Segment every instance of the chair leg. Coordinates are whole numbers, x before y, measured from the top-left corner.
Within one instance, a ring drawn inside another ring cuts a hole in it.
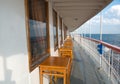
[[[48,84],[52,84],[52,76],[50,74],[50,83]]]
[[[55,83],[57,84],[57,76],[55,76]]]

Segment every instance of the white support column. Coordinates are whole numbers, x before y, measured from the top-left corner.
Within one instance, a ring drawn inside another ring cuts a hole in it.
[[[60,20],[58,12],[57,15],[57,19],[58,17],[57,22],[58,28],[57,26],[58,30],[58,46],[60,49],[60,42],[61,38],[60,33],[61,32],[60,29]]]
[[[91,39],[91,24],[89,19],[89,38]],[[91,51],[91,41],[90,39],[89,41],[89,47]]]
[[[64,41],[64,24],[62,19],[62,31],[63,43]]]
[[[48,18],[49,22],[48,26],[49,24],[49,29],[50,43],[50,56],[54,56],[54,40],[53,27],[53,15],[52,10],[53,12],[52,4],[52,0],[48,0],[48,5],[49,3],[48,7],[49,13],[48,12],[49,16],[49,20]]]
[[[100,39],[102,42],[102,12],[101,10],[100,17]]]
[[[100,17],[100,41],[102,41],[102,12],[101,10]],[[100,68],[102,68],[102,58],[103,54],[101,54],[100,57]]]
[[[89,20],[89,34],[90,34],[89,38],[91,38],[91,20]]]

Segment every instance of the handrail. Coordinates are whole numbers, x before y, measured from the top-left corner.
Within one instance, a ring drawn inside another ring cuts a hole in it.
[[[91,54],[91,58],[92,56],[97,62],[98,60],[98,62],[103,69],[108,75],[112,80],[113,83],[118,84],[120,83],[120,66],[119,68],[120,64],[120,56],[119,58],[120,54],[120,47],[118,47],[114,45],[112,45],[108,43],[101,40],[94,39],[92,38],[84,37],[80,37],[80,40],[77,38],[74,39],[78,42],[79,42],[82,47]],[[98,44],[101,44],[106,47],[110,49],[110,52],[105,52],[101,57],[100,55],[97,51],[96,47],[97,47]]]
[[[84,37],[87,39],[93,41],[97,43],[100,43],[109,48],[113,50],[118,52],[119,54],[120,52],[120,47],[113,45],[110,44],[100,40],[92,39],[94,38],[90,38]]]

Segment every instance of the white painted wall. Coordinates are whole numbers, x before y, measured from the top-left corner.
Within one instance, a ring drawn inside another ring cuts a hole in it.
[[[27,47],[26,34],[25,19],[25,15],[24,0],[0,0],[0,84],[29,84],[29,76],[28,59]]]
[[[38,67],[32,71],[29,77],[30,83],[31,84],[40,84],[40,79],[39,75],[40,77],[39,72],[39,67]]]
[[[58,56],[58,50],[56,51],[54,51],[54,39],[53,26],[53,17],[52,10],[53,12],[52,4],[52,0],[49,0],[49,8],[48,6],[49,10],[49,26],[50,40],[50,55],[53,56]]]
[[[40,84],[39,69],[39,67],[38,67],[30,73],[29,72],[28,56],[27,45],[26,33],[25,16],[25,9],[24,0],[0,0],[0,84]],[[56,51],[54,51],[54,46],[53,29],[53,25],[52,8],[52,2],[49,0],[49,19],[50,37],[50,52],[51,56],[57,56],[58,54],[58,50]],[[46,78],[44,78],[44,84],[48,84],[49,82],[50,81]]]

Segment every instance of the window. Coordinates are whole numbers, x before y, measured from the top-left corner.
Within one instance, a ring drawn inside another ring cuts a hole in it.
[[[60,44],[64,43],[63,42],[62,33],[62,19],[63,18],[59,17],[59,24],[60,34],[59,32],[60,36],[59,34],[60,40]]]
[[[64,23],[64,41],[66,39],[67,35],[67,27]]]
[[[58,47],[58,34],[57,21],[57,14],[55,10],[53,10],[53,27],[54,39],[54,49],[56,50]]]
[[[28,41],[29,47],[28,45],[29,51],[29,57],[30,71],[31,71],[36,67],[45,59],[49,56],[49,43],[48,45],[49,41],[48,39],[49,37],[47,25],[48,21],[47,23],[48,20],[47,19],[48,3],[44,0],[28,0],[27,4],[28,4],[28,29]]]

